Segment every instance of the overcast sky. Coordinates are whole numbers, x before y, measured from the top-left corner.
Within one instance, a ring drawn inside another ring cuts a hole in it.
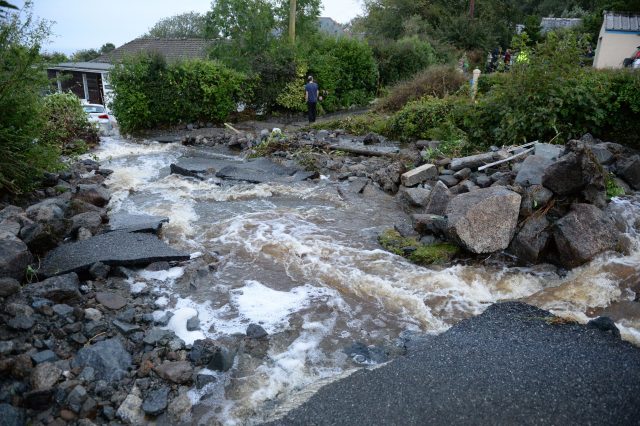
[[[188,11],[204,12],[210,9],[211,0],[110,0],[102,1],[80,0],[33,0],[36,16],[51,21],[55,21],[50,44],[44,48],[48,52],[58,51],[68,54],[80,49],[99,48],[105,43],[110,42],[118,46],[142,35],[160,19]],[[320,16],[328,16],[344,24],[362,12],[362,0],[322,0],[324,8]],[[25,0],[14,0],[9,2],[22,7]]]

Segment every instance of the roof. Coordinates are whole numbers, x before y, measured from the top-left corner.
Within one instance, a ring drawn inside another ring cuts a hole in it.
[[[640,15],[610,12],[604,12],[604,23],[606,31],[619,31],[640,32]]]
[[[542,31],[543,33],[563,28],[569,28],[577,26],[582,23],[582,19],[578,18],[556,18],[549,17],[545,18],[542,18],[541,25]]]
[[[207,58],[207,48],[212,44],[212,41],[198,38],[138,38],[127,43],[106,54],[100,56],[91,62],[111,63],[118,62],[127,56],[134,55],[145,52],[156,52],[161,54],[168,62],[186,59]]]
[[[113,68],[113,65],[109,63],[80,62],[79,62],[63,62],[65,63],[60,63],[54,66],[49,66],[48,69],[64,71],[69,71],[90,72],[99,73],[109,71]]]

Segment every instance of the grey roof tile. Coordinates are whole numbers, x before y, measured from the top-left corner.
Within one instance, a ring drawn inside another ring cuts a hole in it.
[[[640,15],[632,15],[620,13],[610,12],[605,12],[605,30],[612,31],[619,31],[640,32]]]
[[[206,58],[208,49],[213,42],[210,40],[191,38],[138,38],[127,43],[106,54],[100,56],[91,62],[111,63],[118,62],[128,56],[134,55],[145,52],[156,52],[164,56],[166,60],[170,62],[178,60],[201,58]]]

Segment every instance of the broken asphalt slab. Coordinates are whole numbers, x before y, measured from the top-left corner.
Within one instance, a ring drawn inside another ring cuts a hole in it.
[[[236,163],[226,159],[202,157],[181,157],[176,162],[171,164],[170,167],[171,173],[191,177],[202,179],[208,176],[213,176],[215,172],[227,166],[231,163]]]
[[[317,174],[292,167],[286,167],[276,163],[266,158],[261,157],[247,162],[227,166],[216,173],[216,177],[228,180],[244,181],[252,183],[262,183],[271,182],[288,183],[299,182],[313,177]]]
[[[109,219],[109,223],[107,229],[108,232],[118,231],[135,232],[142,232],[157,233],[161,228],[163,223],[168,223],[170,218],[166,217],[147,215],[135,215],[122,212],[118,212],[111,215]]]
[[[581,325],[563,322],[546,311],[518,302],[494,304],[481,315],[461,322],[442,334],[429,339],[410,354],[373,370],[360,370],[348,377],[325,386],[305,403],[271,424],[296,425],[348,425],[377,423],[410,425],[517,424],[637,424],[640,417],[640,349],[615,337],[613,333]]]
[[[155,262],[164,261],[181,261],[190,259],[190,254],[185,252],[174,249],[159,239],[154,235],[146,233],[133,233],[118,231],[99,235],[86,240],[60,246],[48,253],[39,272],[48,277],[73,272],[80,273],[88,270],[94,263],[99,262],[112,266],[121,265],[127,266],[136,265],[144,265]]]

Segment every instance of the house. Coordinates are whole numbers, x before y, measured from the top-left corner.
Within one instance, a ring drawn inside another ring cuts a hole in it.
[[[129,42],[112,51],[89,62],[67,62],[48,67],[47,72],[50,79],[56,82],[56,88],[58,92],[64,92],[71,91],[80,98],[90,103],[106,105],[111,101],[112,91],[109,82],[109,71],[126,57],[146,52],[157,52],[169,62],[188,59],[206,58],[212,41],[202,39],[188,38],[176,39],[140,38]]]
[[[594,68],[622,68],[624,59],[632,56],[640,44],[640,15],[635,15],[605,11],[603,24],[599,36],[595,55],[594,64]]]
[[[558,18],[548,17],[546,18],[542,18],[540,26],[541,26],[541,31],[543,34],[560,29],[566,29],[578,26],[582,24],[582,19],[578,18]]]
[[[318,17],[318,27],[320,32],[330,35],[338,37],[345,36],[346,34],[343,26],[331,18],[329,17]]]

